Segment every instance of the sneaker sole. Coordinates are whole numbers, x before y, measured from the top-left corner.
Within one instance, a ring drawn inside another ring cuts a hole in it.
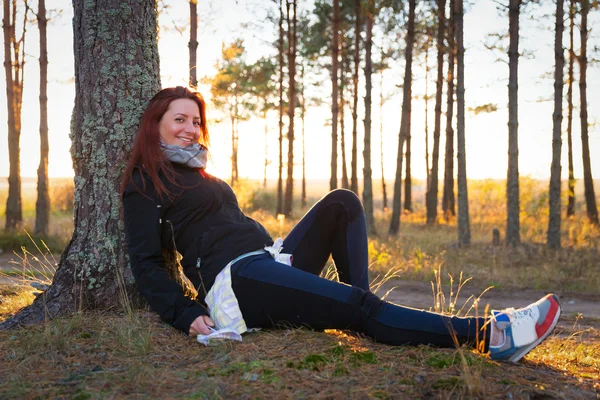
[[[536,341],[527,347],[520,350],[507,359],[509,361],[515,363],[519,361],[522,358],[534,348],[543,342],[550,334],[554,329],[560,317],[561,313],[560,302],[559,304],[557,299],[559,307],[554,319],[551,325],[545,334]]]

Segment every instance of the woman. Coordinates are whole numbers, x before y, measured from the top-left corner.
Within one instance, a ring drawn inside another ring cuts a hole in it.
[[[550,295],[523,309],[494,311],[490,318],[466,318],[450,317],[388,303],[369,292],[367,268],[368,262],[365,218],[360,200],[350,191],[336,190],[325,196],[308,212],[282,243],[279,238],[275,243],[263,227],[242,213],[232,190],[227,184],[205,172],[209,136],[206,123],[205,104],[201,95],[182,87],[164,89],[154,96],[143,115],[122,185],[126,236],[132,269],[140,291],[163,320],[190,335],[208,335],[215,330],[241,334],[249,328],[273,328],[283,325],[305,326],[319,330],[330,328],[347,329],[366,334],[377,341],[394,345],[411,344],[427,344],[444,347],[466,344],[477,345],[495,359],[516,362],[546,337],[557,323],[561,311],[556,296]],[[162,254],[162,248],[174,249],[183,255],[182,270],[198,291],[198,302],[186,296],[178,283],[169,280]],[[334,259],[342,284],[318,277],[331,254]],[[289,255],[281,253],[282,247]]]

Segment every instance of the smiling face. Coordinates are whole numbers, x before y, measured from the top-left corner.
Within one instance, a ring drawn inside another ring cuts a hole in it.
[[[198,142],[200,131],[201,118],[198,105],[192,99],[178,99],[171,102],[168,109],[162,117],[159,123],[159,132],[161,141],[167,145],[173,145],[185,147]]]

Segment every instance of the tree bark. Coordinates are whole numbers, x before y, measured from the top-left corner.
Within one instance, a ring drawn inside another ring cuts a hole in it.
[[[405,155],[405,164],[404,193],[404,205],[403,209],[408,212],[412,212],[412,188],[411,165],[411,137],[410,132],[406,138]]]
[[[288,146],[287,169],[287,175],[284,202],[284,214],[289,217],[292,213],[293,193],[293,172],[294,162],[293,158],[294,146],[294,127],[296,87],[295,88],[296,68],[297,18],[296,15],[297,5],[296,0],[287,0],[287,7],[288,35],[288,71],[289,75],[288,96]],[[290,10],[293,14],[293,16],[290,15]]]
[[[509,117],[508,126],[509,130],[508,141],[507,199],[506,245],[513,246],[520,245],[520,210],[519,191],[518,146],[518,78],[519,38],[519,16],[521,0],[510,0],[509,5],[509,34],[510,38],[508,56],[509,54],[509,70],[508,99]]]
[[[567,101],[568,105],[567,126],[568,163],[568,194],[567,217],[575,215],[575,185],[574,168],[573,151],[572,132],[573,110],[573,93],[574,71],[574,62],[575,58],[574,49],[574,31],[575,7],[574,0],[570,0],[569,9],[570,30],[569,33],[569,57],[568,78]]]
[[[283,83],[284,75],[283,71],[284,65],[284,37],[283,22],[284,18],[283,13],[283,0],[279,0],[279,40],[278,44],[279,72],[279,132],[278,174],[277,191],[277,206],[276,215],[283,214],[283,143]]]
[[[429,112],[429,70],[430,72],[429,63],[429,46],[427,46],[425,54],[425,93],[424,97],[425,103],[425,119],[424,123],[425,131],[425,156],[426,178],[426,190],[429,188],[430,184],[429,152]]]
[[[330,189],[331,191],[337,187],[337,166],[338,126],[338,77],[339,39],[340,13],[340,7],[339,0],[333,0],[333,19],[332,23],[333,27],[332,48],[331,47],[332,61],[331,69],[332,89],[332,125],[331,158],[331,166]]]
[[[380,114],[379,124],[380,142],[380,152],[381,174],[382,189],[383,201],[382,209],[385,213],[388,207],[387,189],[385,181],[384,164],[383,139],[383,106],[384,102],[383,89],[383,79],[384,77],[383,68],[381,69],[380,86],[379,110]],[[383,60],[383,46],[381,50],[382,55],[381,59]]]
[[[344,48],[343,41],[341,51],[342,55],[340,65],[340,84],[339,89],[340,103],[339,109],[340,139],[342,170],[342,188],[349,189],[350,185],[348,177],[346,154],[345,129],[345,121],[344,112],[346,105],[344,93],[345,89],[346,57],[345,51],[348,50]]]
[[[48,80],[47,76],[48,64],[47,39],[47,20],[46,15],[45,0],[38,0],[38,9],[37,18],[40,35],[40,92],[39,96],[40,110],[40,124],[39,128],[40,140],[40,160],[37,172],[38,181],[37,186],[36,214],[35,225],[35,233],[44,236],[48,234],[50,207],[48,170],[49,143],[48,138],[47,88]]]
[[[457,71],[457,166],[458,194],[457,198],[458,202],[458,242],[461,247],[469,246],[471,241],[469,212],[468,195],[466,168],[465,121],[465,97],[464,74],[464,63],[463,14],[463,0],[454,0],[454,13],[456,20]]]
[[[581,129],[582,151],[583,164],[584,186],[584,194],[586,202],[586,209],[589,222],[595,225],[599,224],[598,212],[596,203],[591,165],[588,130],[587,95],[587,44],[588,34],[587,21],[590,5],[588,0],[581,0],[581,27],[580,31],[581,53],[579,58],[580,72],[580,79],[579,83],[580,93],[580,113]]]
[[[371,95],[372,91],[372,34],[374,18],[374,0],[369,0],[365,15],[366,28],[365,51],[365,95],[364,99],[365,105],[364,132],[364,142],[363,157],[364,161],[363,174],[363,204],[365,211],[366,220],[368,232],[373,235],[376,235],[376,230],[374,222],[373,207],[372,175],[371,162],[371,115],[372,99]]]
[[[353,77],[353,96],[352,119],[352,142],[351,165],[351,176],[350,189],[358,195],[358,178],[357,165],[358,159],[357,150],[358,135],[357,131],[358,119],[358,89],[359,77],[360,55],[361,16],[361,0],[354,0],[355,18],[354,66]]]
[[[454,169],[454,138],[453,119],[454,97],[454,71],[456,52],[454,39],[455,29],[455,18],[452,5],[450,7],[450,17],[448,25],[448,63],[447,86],[447,103],[446,126],[445,162],[444,175],[444,180],[442,206],[444,217],[448,222],[450,216],[455,216]]]
[[[189,85],[194,88],[198,87],[197,86],[197,50],[198,46],[197,35],[197,27],[198,23],[197,10],[197,0],[189,0],[190,10],[190,39],[188,44],[189,50]]]
[[[393,235],[397,235],[400,228],[401,200],[402,167],[403,155],[403,147],[405,139],[410,133],[412,90],[412,59],[415,31],[415,16],[416,0],[409,0],[409,8],[408,27],[406,39],[405,62],[405,72],[403,84],[403,99],[399,137],[396,170],[394,186],[393,203],[392,205],[393,209],[390,224],[389,233]]]
[[[554,103],[553,124],[552,157],[549,188],[549,222],[547,236],[547,243],[548,247],[556,249],[561,248],[561,235],[560,231],[561,223],[561,206],[560,202],[561,186],[561,151],[562,143],[561,132],[562,118],[563,74],[564,64],[564,54],[562,45],[564,25],[563,19],[564,15],[563,0],[557,0],[555,31],[555,64]]]
[[[436,87],[435,110],[432,158],[432,165],[430,179],[430,184],[427,191],[426,201],[427,215],[427,224],[432,224],[437,223],[438,182],[440,136],[441,126],[442,99],[443,87],[444,44],[445,22],[445,0],[437,0],[438,12],[437,55],[437,72]]]
[[[16,232],[22,221],[22,204],[21,191],[20,158],[21,115],[24,68],[24,54],[27,11],[24,15],[22,36],[17,40],[16,33],[16,20],[17,14],[16,1],[4,0],[3,32],[4,36],[4,62],[6,81],[8,135],[9,171],[8,183],[9,187],[5,213],[6,217],[5,232]]]
[[[74,233],[61,258],[51,286],[45,293],[37,297],[31,305],[0,325],[4,328],[43,321],[60,313],[89,309],[120,309],[132,307],[132,299],[139,298],[127,260],[126,247],[120,214],[121,205],[119,186],[139,120],[147,102],[160,88],[159,59],[157,45],[157,14],[155,0],[90,0],[85,3],[75,1],[73,19],[76,92],[71,134],[72,145],[71,150],[75,175]]]
[[[307,203],[306,184],[306,170],[305,143],[305,120],[306,108],[304,91],[305,87],[305,74],[304,61],[301,64],[301,82],[302,80],[301,89],[301,121],[302,151],[302,172],[301,205],[302,208],[306,207]]]

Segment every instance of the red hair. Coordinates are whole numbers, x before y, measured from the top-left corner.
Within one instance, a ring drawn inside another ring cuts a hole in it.
[[[175,184],[173,168],[161,150],[159,128],[159,123],[169,107],[172,101],[180,99],[189,99],[195,102],[198,106],[200,114],[200,134],[197,142],[208,147],[209,137],[206,120],[204,96],[197,92],[193,92],[182,86],[172,88],[165,88],[158,92],[149,102],[141,118],[138,132],[134,141],[132,153],[124,173],[120,190],[122,196],[127,186],[132,180],[133,172],[137,166],[142,166],[145,172],[151,179],[157,193],[160,197],[169,196],[169,192],[159,177],[159,172],[163,174],[169,182]]]

